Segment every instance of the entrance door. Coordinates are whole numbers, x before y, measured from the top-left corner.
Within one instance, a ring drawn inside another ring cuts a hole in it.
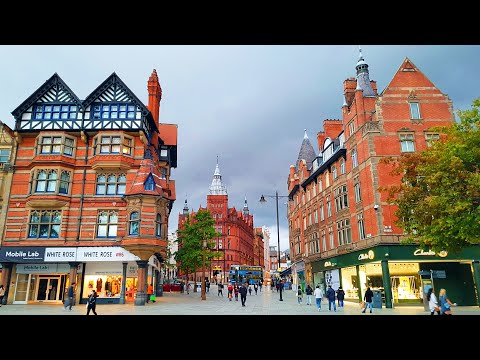
[[[17,274],[14,298],[13,304],[27,304],[27,299],[29,287],[28,288],[30,274]]]
[[[39,276],[38,285],[36,294],[37,294],[36,300],[41,302],[58,301],[59,299],[60,288],[59,287],[60,281],[60,277]]]

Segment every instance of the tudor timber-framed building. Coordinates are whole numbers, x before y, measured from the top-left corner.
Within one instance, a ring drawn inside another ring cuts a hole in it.
[[[162,259],[166,257],[168,230],[168,219],[175,197],[175,181],[170,179],[171,169],[177,167],[177,124],[161,124],[159,120],[162,91],[156,71],[154,69],[148,81],[148,106],[144,105],[114,72],[84,100],[80,100],[56,73],[12,112],[15,119],[15,137],[18,144],[4,237],[0,250],[0,260],[6,273],[2,280],[7,290],[6,302],[18,304],[62,303],[66,289],[72,281],[76,283],[75,303],[84,303],[92,288],[98,291],[98,303],[123,303],[131,301],[138,305],[145,305],[147,283],[155,286],[157,294],[161,294],[160,268]]]
[[[340,284],[345,291],[347,300],[362,301],[367,286],[381,294],[384,306],[391,307],[395,304],[421,303],[429,287],[446,288],[450,297],[460,305],[479,305],[480,283],[480,246],[472,246],[456,254],[420,250],[416,245],[403,245],[401,241],[403,233],[395,224],[396,205],[388,203],[386,193],[379,192],[379,188],[401,182],[400,177],[391,176],[391,167],[381,162],[383,158],[424,149],[440,135],[430,130],[436,126],[447,126],[455,122],[452,101],[443,93],[406,57],[383,93],[377,93],[376,81],[370,81],[368,66],[361,53],[356,67],[357,77],[344,80],[344,101],[341,120],[330,119],[323,122],[323,130],[317,134],[318,157],[305,133],[296,165],[291,165],[288,180],[288,187],[290,199],[288,208],[290,249],[292,260],[292,273],[299,285],[330,286],[336,290]]]

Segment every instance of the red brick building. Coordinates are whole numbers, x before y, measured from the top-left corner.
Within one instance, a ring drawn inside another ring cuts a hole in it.
[[[391,167],[380,162],[382,158],[425,149],[431,141],[438,139],[439,134],[430,130],[435,126],[452,124],[454,120],[453,106],[448,96],[443,93],[406,57],[390,82],[382,92],[378,94],[376,82],[369,79],[369,67],[361,53],[356,66],[357,77],[344,80],[344,100],[341,119],[328,119],[323,122],[323,130],[317,134],[317,152],[312,147],[305,130],[304,138],[296,165],[289,168],[288,185],[290,199],[288,212],[290,250],[293,264],[292,269],[294,276],[299,283],[324,286],[331,285],[335,289],[342,285],[348,300],[362,300],[367,285],[378,291],[387,307],[391,307],[393,303],[421,302],[426,281],[419,273],[427,269],[447,270],[449,280],[465,275],[470,285],[463,287],[452,283],[448,285],[449,291],[464,295],[465,303],[473,303],[474,289],[470,265],[460,263],[470,256],[437,254],[433,252],[420,252],[415,245],[401,245],[402,230],[395,225],[396,206],[388,203],[386,194],[379,191],[379,187],[397,184],[401,179],[390,174]]]
[[[152,285],[161,294],[160,263],[166,256],[169,214],[175,199],[175,183],[170,177],[172,168],[177,167],[177,125],[159,123],[160,103],[162,92],[156,71],[154,69],[148,81],[148,106],[144,105],[114,72],[84,100],[80,100],[56,73],[12,112],[15,119],[15,133],[18,144],[4,237],[0,254],[0,261],[9,274],[3,278],[8,291],[8,302],[23,304],[43,302],[62,303],[66,287],[76,281],[76,302],[84,302],[93,288],[98,292],[98,303],[124,303],[132,300],[137,305],[145,305],[147,284]]]
[[[249,212],[248,206],[246,197],[242,211],[236,210],[236,207],[229,208],[227,189],[223,184],[218,163],[217,163],[207,199],[207,208],[200,207],[199,210],[209,210],[212,214],[217,232],[223,235],[215,239],[216,250],[223,253],[221,257],[212,261],[210,278],[216,277],[217,281],[227,282],[229,278],[230,265],[255,265],[255,259],[259,257],[254,251],[259,251],[258,238],[256,241],[253,224],[253,216]],[[183,213],[179,214],[178,227],[179,229],[190,214],[186,199]],[[198,269],[196,275],[189,275],[189,280],[201,281],[202,269]],[[205,269],[206,274],[210,273],[210,269]],[[194,216],[195,212],[191,211],[190,216]],[[263,253],[263,247],[259,250]],[[180,273],[181,276],[186,274]]]

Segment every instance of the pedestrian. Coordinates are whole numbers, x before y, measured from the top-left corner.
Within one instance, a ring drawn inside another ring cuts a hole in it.
[[[92,291],[87,300],[87,311],[86,315],[89,315],[90,311],[91,309],[93,313],[95,315],[97,315],[96,310],[96,302],[97,294],[94,288]]]
[[[1,285],[0,286],[0,308],[2,305],[3,299],[5,295],[5,289],[3,284]]]
[[[153,284],[149,284],[147,288],[147,296],[146,301],[148,304],[151,299],[154,302],[156,301],[150,298],[152,298],[153,294]]]
[[[235,300],[238,301],[239,287],[237,283],[234,286],[234,290]]]
[[[245,282],[239,289],[241,301],[243,308],[245,305],[247,294],[247,285]]]
[[[306,289],[305,292],[307,296],[307,305],[311,305],[312,301],[313,290],[310,285],[311,284],[308,284]]]
[[[337,294],[338,306],[340,307],[344,307],[344,301],[345,293],[342,287],[343,286],[339,286],[339,287],[336,292]]]
[[[187,295],[188,295],[191,289],[191,285],[188,281],[186,285]]]
[[[74,296],[74,292],[75,282],[72,282],[68,289],[67,294],[67,298],[64,303],[64,310],[67,310],[67,306],[69,306],[69,311],[72,311],[73,300]]]
[[[219,295],[221,294],[223,298],[223,284],[220,282],[218,285],[218,292],[217,296],[221,296]]]
[[[209,293],[210,285],[210,281],[207,281],[206,284],[206,292]]]
[[[260,292],[262,292],[262,288],[263,284],[261,281],[259,284],[259,288]]]
[[[254,287],[255,295],[257,295],[258,288],[258,284],[256,283],[255,282]]]
[[[230,283],[227,288],[228,292],[228,297],[229,301],[232,301],[233,293],[233,289],[234,289],[232,284]]]
[[[440,311],[440,307],[438,305],[438,301],[435,294],[434,295],[434,291],[433,287],[429,289],[427,293],[427,299],[429,306],[429,308],[432,316],[436,311],[438,315],[441,315]]]
[[[277,281],[276,284],[276,288],[278,294],[280,287],[280,281]]]
[[[275,287],[275,284],[273,280],[271,280],[271,285],[270,283],[271,287],[271,291],[273,292]]]
[[[297,299],[299,306],[302,302],[303,298],[303,294],[302,290],[300,286],[298,286],[297,295]]]
[[[321,290],[319,285],[317,285],[315,290],[314,293],[315,299],[316,301],[317,311],[320,311],[321,309],[321,302],[323,295],[322,290]]]
[[[368,286],[364,296],[365,306],[365,307],[362,312],[363,313],[365,313],[368,307],[369,309],[370,307],[370,313],[372,313],[373,305],[372,307],[373,291]]]
[[[252,289],[250,285],[249,284],[248,289],[249,295],[251,295],[252,291]]]
[[[328,285],[328,288],[326,293],[328,300],[329,309],[327,310],[331,311],[331,306],[333,303],[334,312],[336,312],[335,294],[335,292],[332,288],[331,285]]]
[[[448,298],[446,292],[446,290],[442,288],[439,293],[440,309],[441,314],[444,315],[452,315],[452,311],[451,308],[452,306],[456,306],[456,303],[452,303]]]
[[[184,293],[184,283],[182,280],[180,283],[180,292],[183,293]]]

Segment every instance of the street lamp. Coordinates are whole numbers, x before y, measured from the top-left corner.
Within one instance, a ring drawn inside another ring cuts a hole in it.
[[[203,240],[203,250],[202,269],[202,281],[201,294],[201,298],[202,300],[206,300],[206,292],[205,273],[205,259],[206,255],[205,253],[207,245],[207,241],[205,240]]]
[[[290,196],[278,195],[278,191],[276,191],[274,196],[272,195],[261,195],[260,202],[262,204],[266,203],[266,201],[265,197],[275,198],[276,202],[276,214],[277,232],[278,252],[278,272],[280,273],[281,268],[280,267],[280,246],[279,225],[279,216],[278,199],[281,198],[287,198]],[[280,301],[283,301],[282,294],[282,284],[280,284]]]

